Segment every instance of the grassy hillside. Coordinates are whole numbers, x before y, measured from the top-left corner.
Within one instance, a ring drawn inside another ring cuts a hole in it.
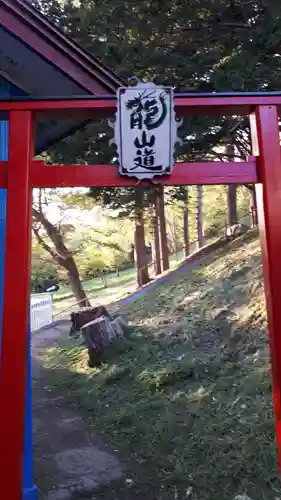
[[[136,272],[135,267],[119,271],[119,276],[117,276],[116,272],[108,274],[102,278],[94,278],[83,282],[84,288],[93,307],[99,304],[107,305],[123,297],[136,291],[138,288],[136,281]],[[77,310],[80,308],[76,305],[76,301],[68,284],[60,287],[58,292],[53,294],[53,310],[55,314],[55,319],[59,319],[60,315],[65,316],[65,312],[69,313],[69,310]],[[184,261],[184,255],[182,250],[170,256],[170,269],[173,269],[178,266],[180,262]],[[190,245],[190,253],[195,252],[197,248],[196,242]],[[206,244],[209,244],[217,238],[206,238]],[[149,267],[150,271],[150,275],[153,276],[154,270],[152,265]]]
[[[249,498],[253,500],[278,500],[281,495],[277,466],[267,341],[267,329],[264,305],[259,244],[255,234],[249,234],[233,243],[231,249],[224,249],[205,259],[199,267],[166,284],[144,294],[142,298],[122,308],[121,313],[130,322],[132,329],[130,337],[109,354],[108,364],[100,370],[87,369],[85,349],[68,341],[45,352],[45,365],[53,368],[52,381],[57,391],[67,391],[68,397],[84,411],[92,431],[96,433],[118,453],[127,465],[126,478],[86,498],[112,500],[205,500]]]

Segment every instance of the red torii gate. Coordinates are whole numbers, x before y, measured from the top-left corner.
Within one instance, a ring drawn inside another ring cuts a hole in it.
[[[147,186],[151,183],[119,176],[116,165],[56,165],[50,166],[35,160],[33,144],[36,119],[43,116],[57,116],[65,118],[78,114],[86,119],[104,118],[113,115],[116,110],[116,97],[93,96],[64,99],[21,99],[10,101],[0,101],[0,116],[9,119],[9,157],[7,162],[0,161],[0,188],[7,188],[6,242],[1,359],[0,368],[0,483],[7,486],[7,499],[12,500],[22,500],[22,490],[26,380],[26,366],[28,339],[29,296],[32,188],[112,186]],[[158,182],[163,185],[226,184],[255,184],[257,201],[265,283],[265,291],[268,315],[277,442],[280,459],[281,455],[281,225],[280,220],[281,198],[281,153],[278,120],[278,109],[281,105],[281,92],[266,93],[220,94],[180,94],[175,96],[175,108],[178,116],[202,114],[207,115],[248,115],[250,119],[252,142],[252,155],[246,162],[222,162],[176,163],[172,175],[159,178]],[[15,310],[18,323],[14,327]]]

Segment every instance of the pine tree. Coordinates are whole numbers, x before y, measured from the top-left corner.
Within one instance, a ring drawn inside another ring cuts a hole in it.
[[[183,225],[184,245],[184,254],[186,258],[188,257],[190,252],[189,241],[189,209],[188,200],[189,194],[188,185],[185,189],[184,203],[183,216]]]
[[[204,239],[203,218],[203,186],[198,184],[197,189],[197,212],[196,216],[197,230],[197,235],[198,247],[201,248],[204,244]]]
[[[192,91],[196,92],[225,91],[275,90],[280,88],[281,67],[280,62],[281,4],[272,0],[239,1],[235,0],[183,0],[179,3],[166,0],[140,1],[134,0],[108,0],[100,1],[82,0],[78,3],[74,0],[67,0],[63,3],[53,0],[38,0],[39,7],[62,29],[95,56],[99,58],[125,80],[133,75],[167,85],[173,85],[176,91]],[[216,147],[228,138],[235,145],[238,156],[244,158],[250,152],[249,127],[247,119],[239,117],[186,117],[181,132],[183,144],[178,153],[178,158],[193,161],[205,159],[227,159],[226,155],[218,155]],[[114,151],[108,147],[108,131],[106,122],[92,124],[56,146],[51,153],[54,159],[63,158],[69,162],[78,161],[92,163],[107,163],[113,161]]]

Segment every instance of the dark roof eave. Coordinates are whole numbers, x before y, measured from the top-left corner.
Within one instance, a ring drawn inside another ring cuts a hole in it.
[[[65,54],[84,70],[88,74],[92,76],[93,80],[99,81],[106,91],[113,92],[119,87],[127,84],[112,71],[82,48],[73,40],[61,31],[58,27],[53,24],[36,9],[26,1],[20,0],[1,0],[2,6],[15,16],[22,22],[30,27],[49,43]]]

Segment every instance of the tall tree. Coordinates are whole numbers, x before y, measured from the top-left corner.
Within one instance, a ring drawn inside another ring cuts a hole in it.
[[[201,248],[204,244],[204,240],[203,219],[203,186],[198,184],[197,189],[197,211],[196,215],[197,235],[198,247]]]
[[[228,223],[231,227],[232,226],[238,223],[237,209],[237,186],[233,184],[229,184],[228,187],[227,198],[228,196]],[[226,154],[228,161],[234,161],[235,155],[234,145],[232,144],[227,144],[225,150],[226,148]]]
[[[252,186],[251,193],[251,199],[249,208],[250,212],[251,221],[252,227],[257,227],[258,223],[258,216],[257,207],[256,192],[254,186]]]
[[[137,188],[135,192],[135,250],[136,258],[137,280],[138,284],[140,287],[144,285],[149,282],[148,263],[145,240],[144,217],[143,211],[144,209],[144,201],[143,190]]]
[[[187,257],[190,253],[190,204],[189,202],[192,197],[192,190],[187,186],[183,187],[171,188],[169,192],[170,196],[169,204],[170,203],[174,204],[179,202],[182,209],[183,218],[182,223],[183,240],[183,244],[184,256]]]
[[[133,0],[106,0],[102,2],[92,2],[87,0],[59,2],[55,0],[38,0],[37,5],[63,29],[97,57],[101,57],[104,63],[112,67],[117,74],[125,79],[135,74],[141,78],[153,79],[158,83],[174,85],[177,90],[211,91],[215,90],[225,90],[227,80],[227,90],[236,89],[241,82],[241,77],[233,78],[232,63],[249,44],[249,39],[262,29],[266,14],[262,3],[256,1],[239,4],[234,0],[223,0],[219,2],[208,0],[201,0],[174,2],[159,0],[140,2]],[[237,118],[208,119],[204,118],[186,119],[182,132],[184,143],[180,153],[201,156],[212,149],[229,132]],[[106,137],[102,134],[95,133],[97,125],[93,124],[88,129],[88,133],[82,133],[85,155],[89,161],[89,148],[95,151],[95,155],[101,151]],[[81,151],[81,135],[78,134],[73,142],[73,152],[74,156]],[[239,70],[244,71],[244,60]],[[163,13],[159,20],[159,7]],[[194,139],[190,140],[191,129]],[[225,74],[229,66],[229,74]]]
[[[135,257],[137,281],[140,287],[149,281],[149,277],[147,261],[147,256],[145,240],[145,229],[144,225],[145,219],[145,210],[149,207],[153,191],[152,189],[134,188],[105,188],[107,189],[91,188],[89,195],[91,197],[108,209],[117,212],[121,218],[127,217],[133,219],[135,222]]]
[[[227,192],[228,200],[228,224],[231,226],[237,224],[238,220],[237,215],[237,186],[233,184],[232,184],[228,186],[228,194]]]
[[[156,214],[158,225],[160,241],[161,257],[161,266],[162,272],[169,269],[169,254],[167,236],[166,226],[165,209],[164,188],[163,186],[159,186],[156,191],[155,204],[156,202]]]
[[[64,239],[64,232],[69,229],[69,225],[63,224],[61,220],[57,225],[51,222],[48,218],[44,210],[47,204],[46,199],[42,197],[42,190],[39,190],[37,200],[33,200],[32,214],[33,218],[32,229],[36,239],[39,244],[54,260],[58,265],[63,267],[66,271],[71,289],[79,307],[84,307],[90,305],[82,284],[80,278],[79,272],[72,252],[68,249]]]
[[[189,237],[189,209],[188,202],[189,194],[189,190],[188,185],[185,189],[184,203],[183,214],[183,226],[184,246],[184,257],[188,257],[190,252]]]
[[[157,214],[156,209],[156,199],[155,201],[152,208],[152,248],[153,260],[155,275],[157,275],[161,274],[161,259],[160,246],[159,227]]]
[[[200,0],[173,2],[162,0],[139,2],[132,0],[107,0],[103,2],[84,0],[67,0],[63,3],[56,0],[34,0],[35,4],[65,31],[106,64],[112,67],[117,74],[125,79],[133,75],[160,83],[173,85],[177,91],[190,90],[197,92],[214,91],[231,91],[278,90],[280,85],[281,67],[280,62],[281,4],[272,0],[222,0],[218,1]],[[223,142],[226,137],[232,136],[240,158],[249,153],[248,121],[241,117],[197,118],[186,117],[182,129],[183,145],[178,155],[188,161],[218,157],[214,147]],[[105,124],[92,123],[88,128],[57,146],[55,153],[68,156],[70,162],[81,157],[89,162],[107,162],[108,150]],[[163,14],[159,19],[159,8]]]

